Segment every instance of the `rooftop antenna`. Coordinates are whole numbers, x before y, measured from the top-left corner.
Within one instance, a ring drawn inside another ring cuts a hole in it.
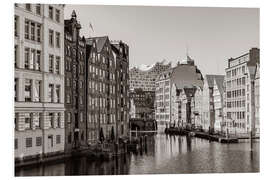
[[[94,32],[94,30],[91,22],[89,22],[89,26],[92,32]],[[91,33],[90,31],[90,35],[91,37]]]
[[[188,53],[188,43],[186,43],[186,56],[190,55]]]

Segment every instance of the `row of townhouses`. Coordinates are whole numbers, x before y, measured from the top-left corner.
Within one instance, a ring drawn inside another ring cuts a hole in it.
[[[259,89],[260,85],[259,82],[260,76],[259,71],[260,67],[259,52],[259,48],[251,48],[249,52],[235,58],[228,59],[228,66],[225,70],[227,75],[207,75],[203,76],[198,67],[194,64],[194,60],[187,56],[187,60],[177,64],[177,65],[164,71],[157,76],[155,95],[155,118],[158,124],[159,129],[163,130],[166,126],[183,126],[188,128],[199,127],[205,131],[216,132],[225,132],[237,134],[246,134],[251,132],[259,134],[259,99],[260,93]]]
[[[121,41],[110,41],[108,36],[86,38],[80,35],[81,26],[74,10],[70,19],[64,20],[64,5],[58,4],[51,5],[47,4],[15,4],[14,31],[14,43],[15,73],[14,77],[15,135],[15,159],[22,160],[68,153],[75,149],[102,141],[114,141],[128,136],[129,120],[129,46]]]

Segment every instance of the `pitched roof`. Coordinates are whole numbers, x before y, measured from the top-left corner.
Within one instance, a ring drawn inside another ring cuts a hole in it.
[[[99,54],[102,50],[107,40],[109,40],[108,36],[103,36],[101,37],[91,37],[86,39],[86,41],[90,43],[92,39],[93,40],[96,40],[97,50],[97,51]]]
[[[226,76],[222,75],[205,75],[205,78],[207,82],[208,86],[209,87],[213,87],[214,85],[214,80],[218,81],[216,82],[222,85],[224,80],[224,77]]]
[[[224,75],[220,75],[216,77],[215,76],[215,81],[220,93],[221,93],[221,96],[223,94],[224,90],[224,86],[223,85],[225,77]]]

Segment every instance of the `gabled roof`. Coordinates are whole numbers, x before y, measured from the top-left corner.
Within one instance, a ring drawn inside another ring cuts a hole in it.
[[[225,76],[221,76],[223,75],[215,77],[215,79],[214,80],[220,93],[222,94],[220,95],[223,95],[224,89],[223,83],[224,83]]]
[[[86,41],[90,43],[91,43],[91,40],[96,40],[97,50],[97,51],[99,54],[102,50],[107,40],[109,40],[108,36],[104,36],[102,37],[95,37],[87,38]]]
[[[223,86],[224,77],[226,76],[223,75],[205,75],[205,80],[207,81],[208,87],[213,87],[214,85],[214,81],[215,79],[217,83]]]

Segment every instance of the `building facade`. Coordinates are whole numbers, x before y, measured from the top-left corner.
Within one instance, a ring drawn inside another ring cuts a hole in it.
[[[203,79],[202,75],[200,71],[194,63],[194,59],[193,61],[188,55],[187,60],[181,63],[178,63],[177,66],[165,71],[158,76],[156,83],[156,90],[155,111],[157,123],[159,128],[163,129],[168,125],[173,123],[171,118],[172,116],[172,88],[174,83],[176,88],[176,89],[180,90],[180,103],[181,101],[181,97],[186,97],[186,101],[185,104],[181,104],[181,122],[186,117],[185,121],[191,125],[191,97],[194,97],[195,90],[195,86],[203,87]],[[181,95],[181,93],[185,93],[185,95]],[[183,111],[183,108],[187,108]]]
[[[105,141],[115,140],[117,135],[117,109],[118,105],[117,103],[116,78],[117,66],[116,62],[117,60],[116,56],[113,51],[112,46],[108,37],[104,36],[105,37],[95,37],[87,38],[87,70],[88,75],[87,80],[88,86],[87,97],[87,105],[88,111],[87,115],[89,127],[88,129],[89,139],[90,142],[101,141],[107,140]]]
[[[249,52],[235,58],[230,58],[228,61],[228,66],[226,69],[226,118],[225,116],[226,122],[226,127],[232,132],[238,134],[245,133],[249,133],[252,129],[252,121],[253,123],[255,118],[254,95],[254,80],[256,64],[259,62],[259,48],[251,48]]]
[[[34,4],[15,4],[14,32],[15,58],[14,62],[15,68],[14,96],[15,104],[15,159],[26,159],[38,157],[43,157],[58,154],[62,154],[64,151],[65,134],[64,123],[64,113],[65,109],[64,104],[64,32],[64,5]]]
[[[194,121],[195,126],[198,127],[202,128],[202,116],[203,100],[202,102],[203,98],[203,89],[201,87],[197,86],[196,85],[196,90],[194,96],[194,98],[192,98],[192,104],[194,104],[194,108],[192,108],[192,114]]]
[[[116,82],[115,86],[116,100],[115,102],[116,106],[116,135],[117,139],[127,137],[129,134],[129,115],[130,107],[129,86],[129,49],[128,45],[121,41],[111,41],[111,45],[113,54],[115,59],[116,68],[115,71],[115,76]]]
[[[171,97],[172,99],[172,114],[171,112],[172,118],[171,116],[172,120],[172,126],[176,127],[175,126],[179,127],[180,126],[181,118],[181,107],[180,94],[180,90],[178,89],[177,88],[175,84],[173,84],[172,87]]]
[[[214,79],[213,90],[213,94],[214,110],[215,114],[214,123],[214,130],[215,132],[224,133],[226,132],[225,126],[224,113],[224,82],[225,76],[219,76]]]
[[[158,75],[164,71],[169,70],[167,69],[171,68],[171,63],[165,64],[165,61],[161,62],[158,62],[152,65],[151,65],[144,67],[134,67],[129,71],[130,79],[130,90],[132,91],[135,89],[141,88],[142,89],[145,91],[155,91],[156,89],[156,79]]]
[[[155,92],[151,91],[144,91],[141,89],[136,89],[132,92],[130,92],[130,101],[131,103],[130,112],[129,114],[131,119],[133,118],[150,119],[154,119],[155,117],[154,103],[155,99]]]
[[[215,125],[220,129],[220,121],[218,120],[221,120],[220,113],[224,111],[222,106],[223,100],[223,90],[222,85],[223,87],[224,76],[222,75],[205,75],[205,80],[202,93],[202,127],[204,131],[209,131],[214,132],[215,130]],[[216,119],[219,124],[216,124]]]
[[[81,146],[86,145],[87,140],[86,135],[86,100],[85,102],[86,94],[86,65],[86,55],[86,48],[85,41],[84,37],[81,37],[80,34],[81,25],[77,20],[77,14],[73,11],[70,19],[65,20],[65,107],[66,111],[65,116],[65,147],[66,153]]]
[[[173,70],[172,68],[161,73],[157,78],[156,82],[155,101],[155,116],[158,125],[158,129],[159,131],[163,131],[165,127],[169,125],[171,118],[170,114],[171,110],[171,74]]]
[[[255,87],[255,120],[256,118],[255,123],[255,133],[258,134],[260,133],[260,120],[259,122],[260,118],[260,63],[257,63],[256,67],[255,76],[255,81],[254,79]]]

